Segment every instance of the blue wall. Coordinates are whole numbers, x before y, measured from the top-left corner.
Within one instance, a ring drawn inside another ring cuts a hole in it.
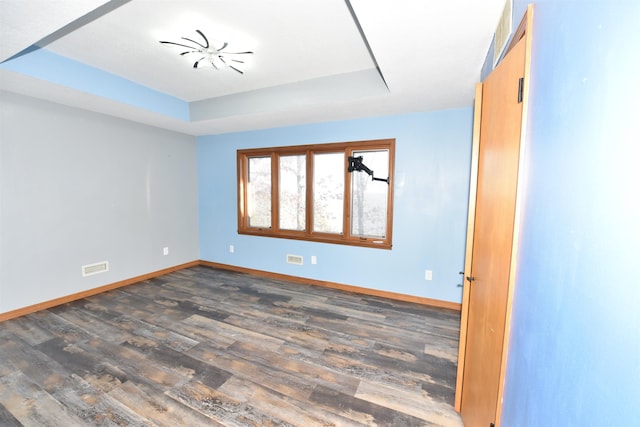
[[[464,109],[308,125],[250,132],[201,137],[197,139],[200,245],[200,259],[231,265],[454,302],[461,302],[460,277],[458,273],[463,268],[471,149],[472,109]],[[237,234],[236,149],[377,139],[396,138],[395,191],[393,249],[387,250],[242,235]],[[285,254],[303,255],[306,263],[302,266],[285,264]],[[433,281],[424,281],[425,269],[433,270]],[[318,265],[310,265],[311,255],[317,256]],[[229,245],[234,245],[235,253],[229,253]]]
[[[640,138],[639,118],[640,78],[640,4],[636,1],[539,1],[535,6],[530,110],[528,133],[525,200],[511,338],[504,401],[503,426],[640,426],[640,281],[637,269],[640,258],[640,169],[638,165]]]

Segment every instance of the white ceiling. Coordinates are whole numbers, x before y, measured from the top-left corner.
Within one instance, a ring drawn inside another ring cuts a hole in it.
[[[0,89],[7,90],[195,135],[210,134],[382,115],[472,106],[474,87],[504,4],[501,0],[233,0],[0,0],[0,62],[37,43],[46,50],[105,71],[190,104],[193,118],[186,121],[66,85],[56,84],[21,73],[0,68]],[[228,51],[253,51],[241,75],[231,70],[193,69],[193,55],[180,56],[181,48],[160,44],[159,39],[180,42],[180,36],[199,40],[197,28],[210,38],[228,42]]]

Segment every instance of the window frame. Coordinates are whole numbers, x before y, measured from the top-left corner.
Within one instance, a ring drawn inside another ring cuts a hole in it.
[[[392,249],[392,237],[394,190],[395,139],[387,139],[277,147],[245,149],[237,149],[237,208],[238,234],[290,239],[387,249]],[[364,172],[348,172],[348,157],[355,151],[389,150],[389,178],[387,197],[386,236],[382,238],[351,235],[351,173],[366,173]],[[313,182],[314,173],[313,154],[318,153],[329,153],[338,152],[344,153],[344,184],[342,234],[316,232],[313,231]],[[279,204],[279,156],[304,155],[306,159],[305,230],[301,231],[295,230],[280,229]],[[252,157],[266,157],[271,158],[271,228],[249,227],[249,219],[246,213],[247,203],[247,183],[248,159]]]

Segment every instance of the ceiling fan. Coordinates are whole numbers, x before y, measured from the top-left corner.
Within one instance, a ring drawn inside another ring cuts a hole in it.
[[[190,44],[167,41],[159,41],[163,44],[179,46],[190,49],[180,53],[181,56],[192,54],[196,54],[199,58],[193,63],[193,68],[202,68],[209,65],[215,69],[218,70],[228,67],[241,74],[245,73],[239,68],[240,64],[244,64],[244,61],[236,58],[235,55],[252,55],[253,51],[237,52],[233,52],[223,51],[228,47],[228,42],[223,42],[222,46],[218,48],[212,46],[206,36],[199,30],[194,30],[203,38],[203,43],[186,37],[180,37]]]

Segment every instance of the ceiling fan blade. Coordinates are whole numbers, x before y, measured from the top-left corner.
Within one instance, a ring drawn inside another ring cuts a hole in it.
[[[160,41],[161,44],[169,44],[183,47],[191,49],[195,49],[194,48],[193,46],[186,45],[184,44],[167,41]]]
[[[204,59],[206,58],[204,56],[202,57],[196,61],[195,62],[193,66],[193,68],[197,69],[198,68],[198,64]]]
[[[229,63],[227,61],[223,55],[218,55],[218,57],[222,63],[226,66],[227,66],[231,67]]]
[[[190,41],[191,42],[205,49],[209,47],[208,44],[206,46],[196,41],[189,38],[184,37],[180,37],[184,40]]]
[[[232,69],[241,74],[244,74],[244,72],[230,64],[225,61],[224,57],[221,55],[220,54],[219,58],[225,65]],[[240,61],[232,59],[231,62],[245,63],[242,61]]]
[[[226,52],[225,55],[239,55],[250,54],[254,54],[254,52],[250,51],[247,51],[243,52]]]
[[[204,34],[199,30],[196,30],[196,31],[204,40],[206,44],[206,46],[200,45],[203,46],[205,48],[209,48],[210,45],[208,40]]]
[[[218,49],[216,50],[219,52],[226,48],[228,45],[228,43],[226,42],[224,42],[222,47],[221,47]]]
[[[180,53],[181,56],[192,53],[201,53],[201,51],[197,50],[190,50],[192,51],[187,51]]]

